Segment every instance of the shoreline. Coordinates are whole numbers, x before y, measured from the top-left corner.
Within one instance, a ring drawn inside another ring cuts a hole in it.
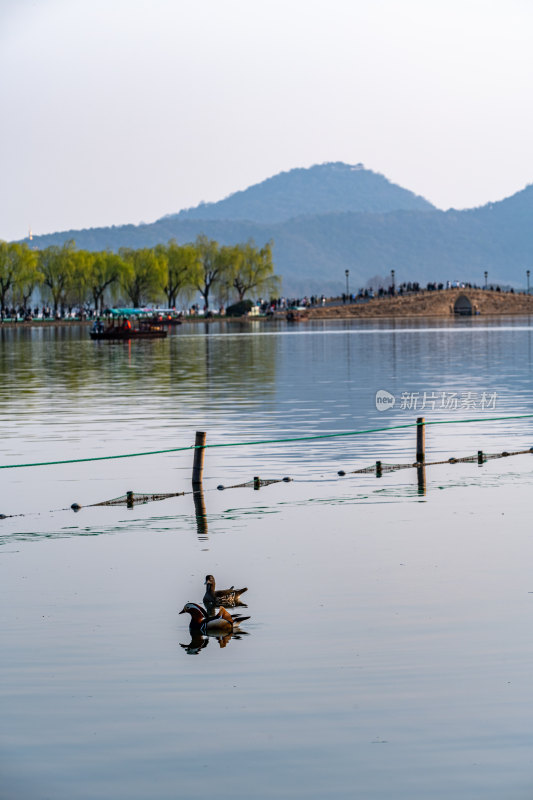
[[[79,320],[75,319],[69,320],[57,320],[53,319],[39,320],[32,319],[34,320],[12,321],[14,320],[2,321],[0,323],[0,331],[4,328],[14,328],[25,329],[47,327],[66,327],[76,325],[88,326],[92,324],[94,320]]]
[[[451,319],[459,317],[518,316],[531,316],[533,312],[533,295],[498,292],[491,290],[469,289],[451,289],[447,290],[424,291],[411,295],[398,295],[372,299],[367,302],[353,303],[338,303],[326,306],[318,306],[302,309],[301,321],[326,320],[333,320],[437,317]],[[35,319],[26,321],[0,321],[0,328],[19,329],[66,327],[77,325],[90,326],[94,323],[94,319],[60,319]],[[216,315],[212,317],[194,316],[183,318],[182,324],[196,323],[230,322],[254,324],[271,320],[285,320],[289,309],[275,311],[271,316],[253,316],[229,317]],[[463,307],[461,312],[455,310],[458,305]]]
[[[431,291],[426,290],[412,295],[397,295],[390,297],[375,298],[368,302],[313,308],[305,312],[307,319],[341,319],[431,317],[451,318],[464,317],[511,316],[533,315],[533,295],[519,294],[478,289],[446,289]]]

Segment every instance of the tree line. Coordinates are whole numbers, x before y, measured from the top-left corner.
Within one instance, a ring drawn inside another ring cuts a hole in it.
[[[163,297],[168,308],[175,307],[179,297],[189,300],[199,292],[206,312],[212,301],[224,305],[233,300],[241,301],[251,294],[275,294],[280,292],[281,278],[274,274],[271,241],[260,248],[251,240],[242,244],[223,246],[204,235],[199,235],[193,243],[180,245],[174,240],[148,248],[120,248],[118,252],[78,250],[72,240],[40,250],[32,249],[25,243],[11,243],[0,241],[0,311],[4,317],[8,306],[19,305],[26,309],[36,289],[53,305],[54,316],[61,308],[92,307],[99,313],[109,304],[126,300],[134,307],[160,303]]]

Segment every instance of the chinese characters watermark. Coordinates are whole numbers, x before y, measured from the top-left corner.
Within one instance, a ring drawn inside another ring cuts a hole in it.
[[[497,402],[497,392],[479,391],[403,391],[398,398],[385,390],[379,390],[376,394],[375,400],[377,411],[390,411],[395,405],[399,410],[420,411],[434,411],[438,410],[455,411],[466,411],[479,412],[495,410]]]

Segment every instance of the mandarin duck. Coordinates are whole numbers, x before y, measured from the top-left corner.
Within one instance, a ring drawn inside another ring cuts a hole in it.
[[[217,615],[209,616],[203,607],[195,603],[187,602],[179,614],[189,613],[191,617],[189,628],[191,634],[197,630],[204,635],[211,634],[220,634],[231,633],[244,621],[250,618],[249,616],[236,615],[232,617],[222,606]]]
[[[211,575],[207,575],[205,579],[206,590],[203,599],[204,603],[208,609],[222,606],[229,607],[236,607],[240,606],[247,607],[241,600],[241,595],[247,591],[246,587],[236,591],[232,585],[229,589],[220,590],[216,590],[215,585],[215,578]]]

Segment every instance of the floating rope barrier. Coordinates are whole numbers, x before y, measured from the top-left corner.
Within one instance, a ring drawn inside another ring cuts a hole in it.
[[[141,493],[130,491],[118,497],[108,500],[90,504],[87,507],[91,508],[96,507],[126,506],[131,508],[135,505],[164,500],[175,497],[189,495],[202,495],[204,491],[203,488],[201,490],[185,491],[169,493]],[[220,490],[242,488],[251,488],[257,490],[263,487],[282,482],[291,482],[293,478],[287,477],[276,479],[263,479],[255,476],[252,480],[240,484],[229,486],[225,486],[219,485],[216,489]],[[70,508],[75,511],[79,511],[83,506],[78,503],[73,503]],[[0,515],[0,519],[7,518],[7,515]]]
[[[489,454],[479,451],[476,455],[461,457],[457,458],[453,457],[443,460],[428,462],[426,461],[397,464],[388,464],[378,461],[372,466],[357,469],[349,471],[339,470],[337,474],[340,476],[356,474],[363,474],[389,472],[398,471],[404,469],[427,467],[437,465],[474,462],[481,464],[489,460],[524,454],[533,454],[533,448],[516,451],[505,451],[498,453]]]
[[[496,417],[481,417],[462,419],[426,421],[424,417],[419,417],[416,421],[385,427],[316,435],[257,440],[242,442],[229,442],[206,444],[206,432],[196,432],[195,445],[126,454],[10,465],[0,465],[0,469],[39,466],[47,466],[171,453],[192,450],[194,454],[194,460],[192,478],[192,492],[150,493],[137,493],[130,491],[118,497],[92,504],[88,507],[125,505],[131,509],[135,503],[141,504],[189,494],[193,495],[197,518],[205,519],[206,512],[203,497],[202,479],[204,454],[207,448],[224,447],[252,446],[260,444],[277,444],[335,438],[393,431],[416,427],[416,446],[415,461],[405,463],[387,464],[377,460],[374,465],[351,470],[348,475],[375,473],[376,478],[382,477],[384,472],[391,472],[403,469],[417,468],[419,491],[425,493],[425,467],[435,465],[476,462],[480,465],[491,459],[502,458],[515,455],[533,453],[533,447],[523,450],[484,454],[481,450],[474,455],[428,462],[425,457],[425,425],[459,424],[502,421],[533,418],[533,414],[518,414]],[[218,490],[237,488],[252,488],[256,490],[275,483],[288,482],[293,479],[287,477],[278,479],[262,479],[256,476],[250,481],[229,486],[219,485]],[[78,512],[82,507],[79,503],[73,503],[70,508]],[[10,515],[0,514],[0,519],[16,516],[27,516],[24,514]],[[342,477],[347,474],[345,470],[339,470],[337,474]]]
[[[230,486],[218,485],[217,488],[220,492],[227,489],[242,488],[252,488],[256,491],[262,487],[282,482],[291,482],[293,478],[287,477],[279,479],[262,479],[255,476],[253,480],[248,482]]]
[[[0,469],[6,469],[36,467],[102,461],[115,459],[139,457],[174,453],[189,450],[228,447],[252,446],[264,444],[279,444],[363,435],[372,433],[394,431],[418,426],[418,422],[410,422],[397,425],[377,428],[316,435],[247,441],[243,442],[228,442],[193,445],[149,451],[123,454],[51,461],[0,465]],[[442,420],[426,421],[425,425],[463,424],[481,422],[491,422],[508,420],[532,418],[533,414],[522,414],[497,417],[485,417],[454,420]]]
[[[349,471],[339,470],[337,474],[341,476],[361,474],[374,474],[380,478],[384,472],[393,472],[405,469],[416,469],[423,472],[425,467],[438,465],[477,462],[479,466],[490,460],[525,454],[533,454],[533,447],[527,449],[515,451],[504,451],[496,453],[486,453],[479,451],[474,455],[428,462],[424,460],[405,463],[387,464],[377,460],[374,465]],[[88,508],[99,507],[125,506],[132,509],[135,504],[144,504],[180,496],[193,495],[197,509],[197,518],[199,513],[206,514],[203,504],[204,488],[200,487],[191,491],[184,491],[168,493],[141,493],[130,491],[118,497],[96,503],[88,504]],[[292,481],[292,477],[287,477],[272,479],[265,479],[257,477],[243,483],[226,486],[218,485],[215,489],[220,491],[229,489],[250,488],[257,490],[263,487],[283,482],[287,483]],[[16,514],[0,514],[0,520],[29,516],[26,512]],[[70,509],[77,512],[84,507],[76,502],[71,505]],[[67,511],[66,507],[48,512]],[[37,515],[43,512],[30,512]],[[204,491],[216,491],[213,489]]]
[[[182,496],[186,494],[183,490],[182,492],[166,493],[145,493],[129,492],[116,498],[110,500],[92,504],[88,507],[131,505],[136,504],[141,504],[168,499],[173,497]]]

